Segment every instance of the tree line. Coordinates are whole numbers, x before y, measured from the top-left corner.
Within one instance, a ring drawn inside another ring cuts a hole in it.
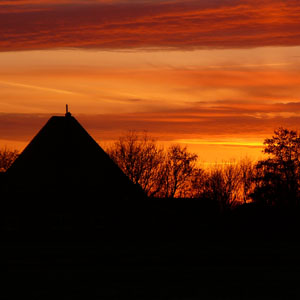
[[[300,203],[300,134],[296,131],[283,128],[279,128],[274,131],[273,137],[265,139],[263,151],[268,157],[258,162],[253,162],[248,159],[244,159],[237,162],[226,163],[207,168],[202,167],[198,162],[198,157],[195,153],[191,153],[187,148],[179,144],[174,144],[165,149],[157,141],[146,133],[130,132],[120,138],[113,144],[105,149],[111,158],[134,183],[139,184],[148,196],[154,198],[193,198],[216,202],[222,210],[228,210],[242,203],[255,202],[267,205],[298,207]],[[4,173],[18,156],[18,151],[5,148],[0,151],[0,171]]]
[[[300,203],[300,134],[296,131],[280,127],[275,130],[272,137],[265,139],[263,151],[267,157],[257,162],[246,159],[235,162],[220,164],[210,168],[203,168],[197,163],[198,157],[195,153],[189,152],[187,148],[177,144],[172,145],[166,149],[161,146],[152,138],[145,133],[131,132],[120,138],[107,151],[110,156],[133,182],[140,184],[149,197],[162,198],[192,198],[209,200],[217,202],[222,210],[227,210],[244,203],[253,202],[269,205],[292,207],[298,207]]]
[[[129,133],[121,137],[111,146],[105,150],[115,162],[134,183],[138,183],[149,197],[158,198],[195,198],[216,201],[224,209],[232,208],[239,203],[244,203],[250,200],[250,195],[253,190],[254,165],[250,160],[246,159],[228,164],[223,164],[210,168],[204,168],[199,165],[197,154],[189,152],[187,148],[178,144],[174,144],[165,149],[154,139],[146,133],[129,132]]]

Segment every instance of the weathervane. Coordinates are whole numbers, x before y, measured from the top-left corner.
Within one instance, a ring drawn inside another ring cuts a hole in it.
[[[66,104],[66,112],[65,116],[68,117],[72,116],[71,115],[71,114],[68,109],[68,104]]]

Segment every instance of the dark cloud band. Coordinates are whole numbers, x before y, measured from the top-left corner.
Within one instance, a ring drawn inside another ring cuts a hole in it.
[[[198,48],[238,48],[268,46],[283,46],[300,45],[300,6],[299,1],[291,0],[284,1],[274,0],[256,1],[235,0],[219,1],[153,1],[136,2],[94,1],[59,4],[55,1],[48,1],[43,4],[38,1],[21,1],[17,4],[11,5],[7,4],[0,7],[0,51],[64,48],[70,47],[91,49],[95,48],[106,49],[159,48],[191,49]]]
[[[252,136],[267,136],[271,134],[276,127],[281,126],[299,130],[300,112],[300,102],[267,104],[259,106],[257,103],[249,103],[246,106],[230,101],[213,102],[208,108],[206,103],[198,103],[192,107],[180,110],[153,112],[118,114],[88,115],[77,115],[75,116],[92,135],[99,141],[116,139],[121,134],[129,130],[134,130],[141,131],[146,130],[155,136],[159,137],[163,140],[170,140],[182,139],[192,137],[210,138],[220,136],[224,136],[228,137],[233,136],[237,137]],[[0,116],[0,134],[2,139],[21,141],[29,141],[47,121],[52,114],[8,114],[2,113]]]

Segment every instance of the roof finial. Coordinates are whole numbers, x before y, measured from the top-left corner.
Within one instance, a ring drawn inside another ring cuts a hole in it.
[[[71,114],[68,110],[68,104],[66,104],[66,112],[65,116],[68,117],[72,116],[71,115]]]

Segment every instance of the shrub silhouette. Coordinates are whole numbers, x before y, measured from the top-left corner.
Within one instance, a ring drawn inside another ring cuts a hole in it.
[[[5,147],[1,149],[0,150],[0,172],[4,172],[10,167],[17,157],[18,157],[19,153],[17,150],[11,150]]]

